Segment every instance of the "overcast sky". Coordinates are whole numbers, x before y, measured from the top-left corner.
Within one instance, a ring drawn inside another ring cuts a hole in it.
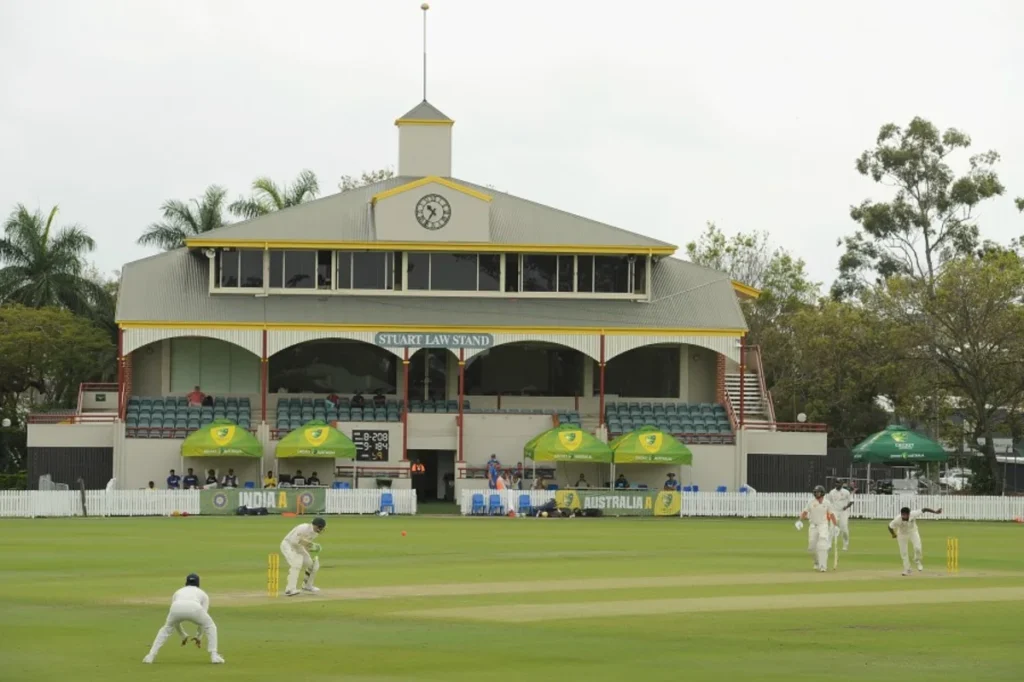
[[[983,207],[984,236],[1005,241],[1024,232],[1024,218],[1013,209],[1012,196],[1024,194],[1024,2],[1009,0],[696,2],[561,0],[434,0],[429,15],[429,100],[455,120],[453,174],[466,179],[684,246],[711,220],[726,232],[766,230],[776,243],[806,260],[815,279],[831,284],[839,252],[836,239],[855,230],[847,209],[865,197],[884,198],[886,192],[857,175],[852,165],[885,122],[907,123],[915,114],[971,133],[977,150],[998,149],[1008,195]],[[211,183],[225,185],[235,199],[260,174],[287,182],[305,167],[318,173],[324,193],[335,192],[340,175],[397,164],[397,133],[392,121],[421,100],[421,14],[418,0],[172,0],[0,0],[0,208],[5,215],[18,202],[45,209],[59,203],[62,222],[83,224],[99,243],[95,261],[106,272],[150,253],[133,244],[167,198],[195,198]]]

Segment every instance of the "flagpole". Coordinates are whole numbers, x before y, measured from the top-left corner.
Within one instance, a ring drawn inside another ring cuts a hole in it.
[[[429,4],[424,2],[420,7],[423,12],[423,100],[427,101],[427,12],[429,9]]]

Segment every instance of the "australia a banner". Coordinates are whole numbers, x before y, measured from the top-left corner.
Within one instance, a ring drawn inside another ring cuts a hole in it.
[[[580,490],[558,490],[556,494],[556,503],[559,508],[565,508],[582,510],[589,509],[598,509],[608,516],[679,516],[681,511],[681,497],[678,491],[602,491]]]

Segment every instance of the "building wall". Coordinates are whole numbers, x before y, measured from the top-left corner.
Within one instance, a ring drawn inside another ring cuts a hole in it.
[[[37,447],[60,448],[113,448],[114,436],[114,429],[112,423],[85,423],[83,424],[29,424],[26,443],[29,448]]]
[[[452,139],[452,125],[414,125],[406,124],[399,126],[399,162],[398,175],[417,177],[433,176],[450,177],[452,165],[451,157]],[[478,241],[487,241],[485,238]]]
[[[718,486],[725,485],[729,490],[734,492],[737,488],[739,479],[739,472],[737,471],[736,446],[732,445],[689,445],[690,449],[693,453],[693,465],[689,467],[690,481],[686,480],[687,469],[684,467],[682,485],[697,484],[702,492],[714,491]]]
[[[124,478],[118,481],[118,486],[123,489],[133,489],[144,488],[151,479],[159,489],[166,488],[166,479],[171,468],[182,476],[188,467],[192,467],[201,480],[205,480],[205,470],[214,468],[219,477],[226,473],[229,467],[234,468],[241,486],[246,481],[252,481],[261,487],[263,467],[260,460],[245,458],[192,458],[182,459],[181,454],[181,441],[169,439],[125,439]],[[263,459],[265,466],[268,458]]]
[[[466,414],[465,418],[464,445],[464,461],[468,467],[484,467],[492,454],[496,454],[505,466],[512,466],[523,460],[523,447],[527,441],[553,426],[552,417],[545,415],[510,415]]]
[[[745,430],[742,440],[745,453],[788,455],[806,455],[825,456],[827,449],[827,434],[823,432],[797,432],[763,431]]]
[[[692,403],[716,403],[716,372],[719,355],[712,351],[694,346],[689,346],[688,379],[688,387],[687,402]]]
[[[429,184],[381,200],[374,206],[374,222],[378,239],[387,241],[446,242],[488,242],[490,238],[489,229],[489,202],[436,183]],[[449,202],[451,209],[449,222],[442,228],[435,230],[428,230],[419,225],[416,215],[417,204],[425,195],[438,194]]]
[[[113,476],[113,447],[76,447],[50,446],[34,447],[29,445],[27,455],[27,483],[29,489],[38,489],[39,476],[49,474],[54,482],[67,484],[72,490],[78,487],[77,482],[79,478],[83,479],[87,489],[102,489]]]
[[[162,396],[168,389],[163,376],[164,357],[167,349],[168,341],[161,341],[143,347],[135,351],[131,355],[133,362],[133,394],[143,396]]]
[[[457,415],[445,414],[414,414],[409,414],[409,426],[408,431],[409,449],[424,450],[438,450],[453,451],[457,449],[458,438]]]

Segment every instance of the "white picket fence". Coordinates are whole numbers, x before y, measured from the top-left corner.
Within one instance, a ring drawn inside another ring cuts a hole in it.
[[[901,507],[943,509],[942,518],[953,520],[980,521],[1010,521],[1024,516],[1024,497],[968,496],[953,495],[943,496],[857,495],[851,513],[853,518],[890,520],[898,514]],[[682,493],[681,516],[690,517],[791,518],[795,519],[810,499],[810,495],[779,493],[707,493]],[[461,514],[471,514],[473,494],[482,494],[486,506],[492,494],[501,494],[502,508],[507,510],[510,499],[518,511],[519,495],[529,495],[531,506],[536,507],[554,498],[554,493],[549,491],[525,491],[513,490],[499,491],[484,489],[463,491],[460,500]]]
[[[176,512],[186,512],[191,515],[200,515],[200,492],[196,490],[161,490],[157,491],[137,490],[88,490],[86,494],[87,511],[90,516],[169,516]],[[81,491],[0,491],[0,518],[7,517],[21,518],[82,516]],[[327,489],[326,494],[326,514],[373,514],[379,511],[383,491],[376,489]],[[415,490],[391,490],[395,514],[415,514],[417,508]]]

